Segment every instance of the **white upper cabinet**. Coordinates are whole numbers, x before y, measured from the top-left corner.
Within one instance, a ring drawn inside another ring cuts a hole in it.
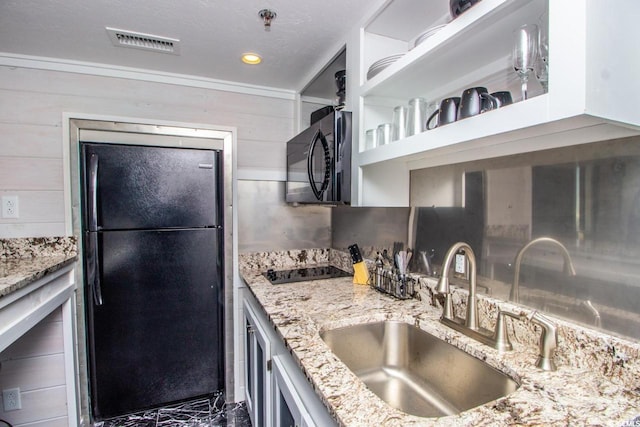
[[[353,205],[370,206],[409,206],[409,172],[415,169],[635,135],[640,133],[640,109],[636,103],[640,96],[640,56],[638,52],[640,4],[637,0],[617,0],[613,2],[598,0],[482,0],[454,20],[449,17],[449,0],[393,0],[382,3],[351,35],[347,45],[348,90],[354,115]],[[365,149],[365,132],[383,123],[391,123],[394,106],[408,105],[408,100],[419,96],[436,105],[443,98],[460,95],[465,88],[484,86],[490,92],[510,90],[514,100],[513,104],[370,149]],[[513,31],[525,24],[537,24],[548,41],[548,92],[544,91],[534,74],[529,77],[529,98],[522,100],[520,81],[512,66]],[[368,68],[376,61],[397,54],[403,54],[400,58],[368,80]],[[442,28],[413,48],[414,40],[427,29],[445,24]]]

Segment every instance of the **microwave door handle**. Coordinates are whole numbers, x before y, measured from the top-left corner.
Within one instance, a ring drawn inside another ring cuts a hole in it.
[[[312,167],[313,163],[313,155],[318,138],[319,131],[321,130],[317,130],[314,136],[310,145],[309,150],[307,157],[307,171],[309,183],[313,193],[318,200],[320,199],[319,193],[314,180]]]
[[[309,185],[313,194],[318,200],[322,200],[322,190],[318,190],[315,179],[313,177],[313,156],[319,139],[322,134],[319,128],[314,135],[309,146],[309,153],[307,156],[307,175],[309,178]]]
[[[328,143],[323,133],[318,129],[311,144],[308,159],[308,171],[310,184],[316,198],[321,201],[323,193],[326,191],[329,185],[331,177],[331,161],[332,161]],[[320,189],[318,190],[315,184],[315,179],[314,181],[312,172],[313,160],[313,155],[315,146],[318,140],[320,140],[322,144],[324,157],[324,175],[322,184]]]
[[[324,155],[324,162],[325,166],[324,177],[322,185],[319,193],[324,193],[327,189],[330,183],[332,169],[332,161],[331,154],[327,140],[322,132],[319,132],[320,139],[323,147]]]
[[[342,117],[338,116],[336,121],[336,125],[335,142],[336,146],[335,148],[339,154],[337,156],[340,161],[344,158],[344,143],[340,143],[338,147],[338,141],[344,141],[344,134],[343,136],[344,130],[342,124]]]

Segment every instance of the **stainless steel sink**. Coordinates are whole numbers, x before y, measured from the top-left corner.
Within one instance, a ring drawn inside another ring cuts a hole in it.
[[[377,395],[391,406],[406,413],[423,417],[436,417],[456,414],[507,395],[518,388],[519,384],[508,376],[450,344],[410,324],[399,322],[387,321],[350,326],[321,332],[321,337],[341,361],[351,370]]]

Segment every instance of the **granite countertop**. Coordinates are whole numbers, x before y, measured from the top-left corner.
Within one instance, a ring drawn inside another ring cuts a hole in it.
[[[20,289],[40,278],[73,263],[77,258],[75,239],[71,237],[64,237],[60,238],[0,239],[0,298]]]
[[[640,368],[640,345],[556,319],[559,332],[559,345],[556,354],[557,372],[544,372],[534,366],[538,351],[539,330],[528,322],[512,322],[509,329],[514,351],[502,353],[458,333],[438,322],[442,311],[433,295],[435,279],[420,278],[422,300],[395,300],[366,286],[352,284],[350,278],[344,278],[272,285],[260,274],[268,268],[293,268],[315,263],[331,263],[346,270],[350,265],[348,254],[325,250],[276,253],[244,254],[240,256],[240,272],[249,289],[263,307],[273,326],[338,424],[346,426],[434,426],[581,425],[640,425]],[[422,418],[406,414],[389,406],[369,390],[329,349],[319,336],[320,331],[356,324],[384,320],[395,320],[413,324],[483,360],[517,380],[521,385],[518,390],[505,397],[457,415],[438,418]],[[483,296],[479,302],[481,325],[491,329],[499,307],[513,312],[526,309]],[[462,316],[466,300],[466,290],[453,289],[455,312]]]

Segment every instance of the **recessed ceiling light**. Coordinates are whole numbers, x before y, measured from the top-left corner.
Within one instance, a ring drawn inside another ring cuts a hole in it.
[[[241,58],[243,62],[248,64],[255,65],[261,63],[262,59],[261,58],[258,54],[252,53],[244,53]]]

